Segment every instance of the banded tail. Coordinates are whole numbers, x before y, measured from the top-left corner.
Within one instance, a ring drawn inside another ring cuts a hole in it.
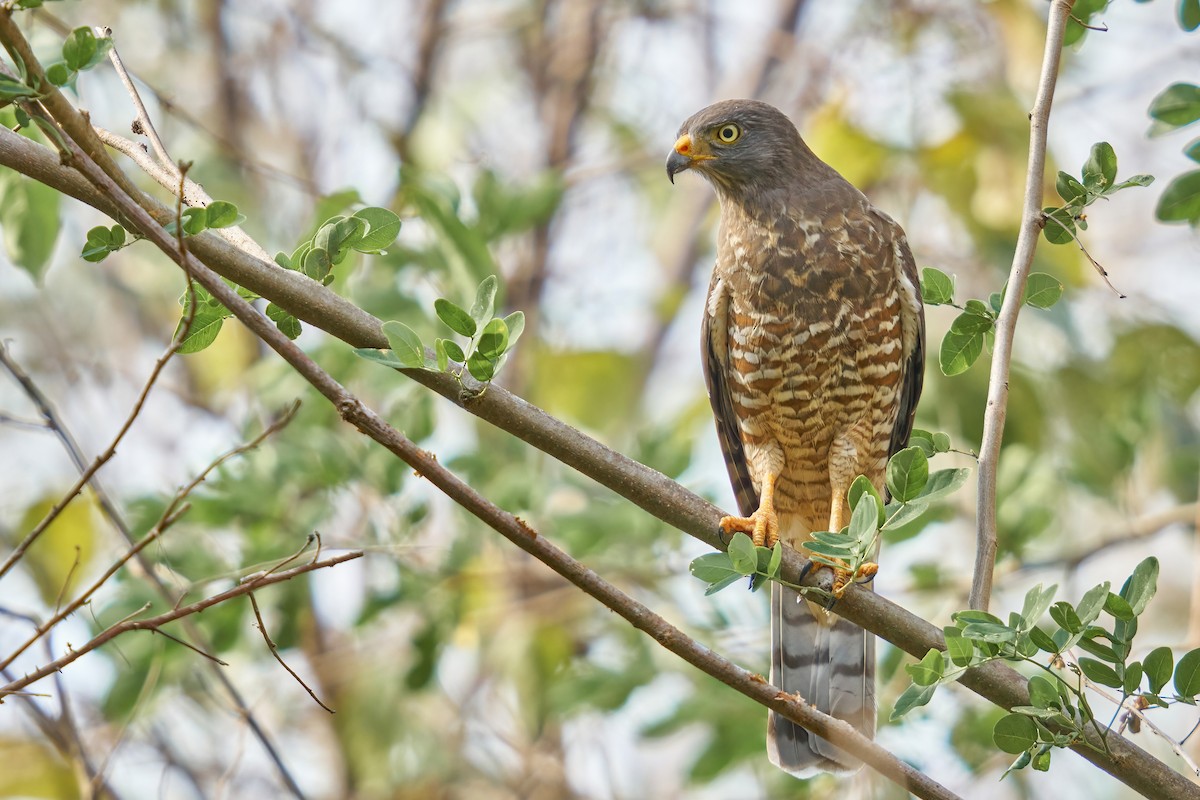
[[[869,738],[874,738],[876,725],[875,676],[875,638],[857,626],[835,615],[813,607],[793,590],[773,582],[771,598],[772,657],[769,681],[783,691],[796,694],[821,711],[846,721]],[[856,771],[862,764],[858,759],[789,720],[768,711],[767,748],[770,762],[797,777],[808,777],[819,772],[843,773]]]

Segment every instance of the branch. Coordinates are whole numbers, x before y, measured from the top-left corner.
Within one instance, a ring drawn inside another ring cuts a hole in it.
[[[126,619],[109,627],[80,647],[17,680],[0,687],[0,699],[7,695],[13,694],[38,681],[61,670],[81,657],[125,633],[136,630],[148,630],[161,633],[158,629],[172,622],[203,611],[211,607],[270,585],[288,580],[313,570],[331,567],[364,556],[362,551],[353,551],[339,556],[299,566],[282,572],[259,574],[225,591],[196,602],[144,620]]]
[[[972,609],[987,610],[990,601],[997,546],[997,519],[996,486],[998,463],[1008,402],[1008,381],[1015,328],[1027,279],[1042,228],[1041,202],[1043,194],[1048,122],[1060,61],[1064,31],[1075,0],[1054,0],[1051,6],[1038,91],[1030,118],[1030,148],[1022,217],[1023,221],[1016,245],[1004,300],[995,327],[995,337],[979,460],[977,507],[977,549],[969,604]]]
[[[472,396],[449,374],[416,370],[405,373],[462,407],[616,491],[660,519],[717,549],[724,547],[717,533],[721,511],[666,477],[611,450],[494,384],[482,397]],[[387,348],[387,342],[380,329],[380,321],[311,280],[240,251],[212,235],[205,233],[189,238],[191,254],[223,276],[262,295],[294,315],[357,347]],[[118,219],[129,209],[128,198],[95,189],[82,175],[60,165],[53,153],[19,135],[0,128],[0,165],[9,166],[86,202]],[[839,614],[919,658],[933,647],[944,648],[941,630],[872,592],[852,587],[840,602]],[[1075,748],[1082,756],[1145,796],[1163,800],[1200,797],[1200,791],[1181,775],[1122,737],[1109,737],[1110,755],[1084,747]],[[960,683],[1003,708],[1029,704],[1025,678],[1002,664],[991,664],[966,670]],[[213,293],[257,333],[262,323],[275,332],[274,326],[255,312],[247,314],[240,299],[221,282]],[[809,563],[795,551],[784,548],[783,579],[798,583],[802,567]],[[174,259],[182,257],[150,229],[141,214],[138,229]],[[163,224],[170,220],[170,213],[151,199],[146,210]],[[337,406],[343,416],[358,424],[354,406]],[[0,39],[11,34],[0,17]],[[198,282],[207,273],[194,264]],[[103,175],[95,179],[104,186]]]

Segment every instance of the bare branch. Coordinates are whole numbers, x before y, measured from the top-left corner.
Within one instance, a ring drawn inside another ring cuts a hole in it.
[[[337,713],[320,700],[313,691],[305,682],[283,659],[279,654],[277,645],[270,636],[267,630],[254,594],[248,594],[256,620],[256,626],[260,631],[271,653],[277,662],[301,685],[314,701],[323,709],[332,714]]]
[[[188,605],[142,620],[127,618],[110,626],[88,642],[46,665],[0,688],[0,698],[22,690],[26,687],[64,668],[81,657],[125,633],[136,630],[148,630],[166,635],[160,628],[170,623],[269,585],[285,581],[314,570],[331,567],[364,556],[360,550],[347,553],[321,561],[302,565],[280,573],[260,575],[220,593]],[[135,616],[146,609],[144,607],[130,616]],[[178,638],[167,635],[178,643]]]
[[[1041,204],[1046,156],[1048,121],[1058,74],[1064,31],[1075,0],[1054,0],[1051,6],[1038,91],[1030,118],[1030,148],[1021,226],[1008,279],[1008,287],[995,327],[995,338],[980,450],[977,505],[977,550],[969,604],[972,609],[987,610],[990,601],[997,544],[996,482],[999,456],[1008,403],[1008,381],[1015,328],[1042,224]]]

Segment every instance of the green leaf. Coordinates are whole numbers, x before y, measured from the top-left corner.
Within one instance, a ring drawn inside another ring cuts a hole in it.
[[[298,319],[284,309],[270,302],[266,309],[266,314],[276,325],[279,330],[292,340],[297,339],[302,330],[301,325]]]
[[[1037,308],[1048,309],[1058,302],[1063,293],[1063,284],[1053,277],[1045,273],[1035,272],[1028,276],[1025,292],[1024,303]]]
[[[1154,176],[1145,174],[1138,174],[1126,180],[1119,182],[1112,187],[1113,191],[1121,190],[1126,188],[1135,187],[1144,187],[1152,185],[1155,179]]]
[[[467,360],[467,368],[471,375],[481,382],[486,383],[490,381],[494,376],[496,371],[497,364],[476,350],[470,354]]]
[[[332,267],[342,263],[362,237],[366,229],[367,224],[362,218],[338,216],[326,220],[319,228],[312,240],[314,250],[322,250],[326,252]]]
[[[471,316],[479,326],[483,326],[491,318],[494,306],[494,300],[497,288],[497,278],[493,275],[488,275],[480,284],[477,290],[477,295],[470,311]]]
[[[1170,647],[1162,646],[1151,651],[1142,662],[1151,693],[1158,694],[1165,686],[1171,677],[1174,665],[1173,651]]]
[[[1020,616],[1023,622],[1022,630],[1031,630],[1046,612],[1051,604],[1057,590],[1057,585],[1052,585],[1043,590],[1042,585],[1038,584],[1029,590],[1026,595]]]
[[[10,99],[22,97],[32,97],[37,95],[36,91],[22,82],[0,73],[0,99]]]
[[[1076,222],[1070,206],[1060,208],[1048,207],[1043,209],[1044,218],[1043,227],[1043,234],[1047,241],[1053,244],[1065,244],[1073,241],[1076,234]]]
[[[507,350],[512,350],[524,329],[525,325],[525,314],[521,311],[514,311],[503,319],[508,329],[508,341]]]
[[[466,362],[466,355],[460,346],[451,340],[442,340],[444,343],[444,348],[449,359],[462,364]]]
[[[975,653],[975,649],[971,640],[963,638],[960,629],[952,626],[948,626],[943,629],[946,646],[946,651],[954,665],[964,667],[970,665]]]
[[[240,214],[236,205],[223,201],[215,201],[204,208],[207,228],[218,229],[239,225],[246,220],[245,216]]]
[[[1178,8],[1178,19],[1180,27],[1185,31],[1190,32],[1196,30],[1200,25],[1200,0],[1180,0]]]
[[[953,279],[945,273],[935,268],[923,268],[921,282],[921,289],[923,302],[928,305],[938,305],[953,302],[954,286]]]
[[[304,254],[302,264],[303,273],[314,280],[321,281],[331,272],[333,265],[329,252],[322,248],[314,246]]]
[[[951,448],[951,440],[948,434],[939,431],[934,433],[932,437],[933,448],[936,453],[947,453]],[[928,488],[925,493],[928,494]]]
[[[1188,83],[1174,83],[1158,94],[1149,106],[1149,116],[1171,128],[1176,128],[1188,125],[1200,119],[1200,86]]]
[[[1006,753],[1015,754],[1023,753],[1037,743],[1037,730],[1033,721],[1025,715],[1010,713],[998,720],[993,729],[993,740],[997,747]]]
[[[1105,610],[1113,617],[1120,620],[1130,620],[1135,618],[1135,614],[1127,601],[1123,598],[1110,592],[1107,596],[1105,603]]]
[[[77,72],[69,68],[66,63],[60,61],[52,64],[47,67],[45,71],[47,80],[54,85],[60,87],[67,86],[77,76]]]
[[[181,354],[190,354],[204,350],[214,342],[221,329],[225,318],[229,317],[229,312],[222,306],[213,307],[209,306],[202,306],[197,311],[193,318],[191,325],[177,352]],[[186,317],[180,319],[174,335],[178,336]]]
[[[862,498],[867,495],[877,504],[878,514],[878,526],[882,527],[887,519],[882,498],[877,490],[865,476],[859,475],[852,483],[847,494],[850,509],[855,509]]]
[[[1163,222],[1187,221],[1194,225],[1200,222],[1200,170],[1193,170],[1176,177],[1167,187],[1160,198],[1156,208],[1156,217]]]
[[[1095,638],[1090,638],[1086,635],[1078,641],[1077,646],[1087,652],[1107,662],[1116,664],[1122,660],[1113,648],[1103,644]]]
[[[779,575],[783,552],[782,541],[777,541],[771,552],[771,556],[766,571],[767,576],[776,577]]]
[[[1058,653],[1060,649],[1053,639],[1040,628],[1034,627],[1028,631],[1029,638],[1038,648],[1048,653]]]
[[[849,526],[849,537],[860,545],[871,542],[877,534],[879,517],[878,508],[873,501],[859,502],[853,510]]]
[[[929,503],[923,499],[919,499],[903,504],[893,503],[888,506],[886,510],[889,515],[886,525],[887,530],[895,530],[919,518],[928,510]]]
[[[1113,688],[1121,688],[1123,682],[1112,667],[1094,659],[1082,657],[1077,661],[1079,666],[1085,676],[1090,680],[1096,683]]]
[[[809,540],[803,543],[803,547],[814,553],[832,557],[835,558],[848,559],[853,556],[853,550],[849,543],[843,544],[833,544],[825,542]]]
[[[964,318],[979,319],[975,314],[961,314],[955,321],[951,328],[943,338],[939,353],[939,365],[944,375],[951,376],[965,372],[982,354],[985,329],[973,330],[976,323],[960,326],[956,323]]]
[[[1052,619],[1064,630],[1070,633],[1081,633],[1085,628],[1074,608],[1068,603],[1064,601],[1053,604],[1050,608],[1049,612]]]
[[[1120,596],[1127,601],[1133,615],[1140,615],[1145,609],[1156,593],[1159,570],[1159,561],[1154,557],[1148,557],[1139,563],[1121,590]]]
[[[970,470],[966,468],[950,468],[936,471],[930,475],[918,499],[924,501],[932,501],[950,495],[964,484],[970,476]]]
[[[1043,709],[1058,709],[1061,704],[1058,690],[1054,682],[1042,675],[1034,675],[1028,679],[1028,689],[1031,705]]]
[[[442,321],[455,332],[469,338],[475,335],[477,328],[475,321],[465,310],[450,301],[439,297],[434,303],[435,312]]]
[[[357,348],[353,350],[354,354],[366,360],[386,366],[395,369],[401,369],[406,367],[390,350],[384,351],[366,348]]]
[[[1042,745],[1032,758],[1031,763],[1032,768],[1036,771],[1048,772],[1050,766],[1052,755],[1052,748],[1048,745]]]
[[[915,708],[926,705],[936,691],[937,683],[926,686],[920,686],[914,683],[907,688],[896,701],[890,717],[892,721],[896,721]]]
[[[1184,150],[1184,155],[1194,162],[1200,162],[1200,138],[1197,138],[1190,143]],[[1196,1],[1200,4],[1200,0]]]
[[[1100,142],[1093,145],[1089,157],[1083,166],[1083,183],[1089,190],[1101,190],[1114,184],[1117,171],[1117,158],[1113,149],[1108,142]]]
[[[727,553],[715,552],[699,556],[690,563],[689,570],[694,577],[706,582],[712,582],[725,579],[731,575],[742,577],[741,573],[733,569],[731,560]]]
[[[720,581],[710,584],[706,589],[705,596],[709,596],[726,588],[743,579],[745,577],[737,573]]]
[[[85,261],[94,262],[102,261],[110,253],[115,249],[112,242],[113,235],[111,229],[105,226],[97,226],[88,231],[85,244],[81,252],[81,256]]]
[[[507,349],[509,337],[507,325],[503,319],[494,318],[484,326],[477,345],[477,352],[492,361],[496,361],[504,354]]]
[[[901,502],[907,502],[918,497],[928,482],[929,476],[928,461],[924,452],[918,447],[908,447],[896,453],[889,461],[886,472],[887,485],[893,496]]]
[[[1082,205],[1082,202],[1076,203],[1075,201],[1085,201],[1088,193],[1086,188],[1074,177],[1064,171],[1059,171],[1056,182],[1056,189],[1062,199],[1069,205]]]
[[[1178,661],[1175,667],[1173,684],[1177,695],[1184,697],[1195,697],[1200,691],[1200,649],[1194,649],[1183,655]]]
[[[929,686],[937,683],[942,679],[944,661],[942,651],[931,648],[923,659],[915,664],[905,666],[905,670],[912,678],[915,685],[922,686]]]
[[[440,338],[435,340],[434,347],[436,358],[438,372],[445,372],[449,365],[449,357],[446,350],[446,344],[447,340]]]
[[[407,368],[423,368],[425,364],[425,356],[424,349],[419,336],[407,325],[398,321],[383,322],[382,330],[388,340],[391,349],[401,363]]]
[[[742,532],[738,532],[733,537],[728,545],[727,550],[733,569],[745,576],[755,573],[758,562],[754,544],[748,535]]]
[[[67,67],[76,71],[86,70],[95,66],[103,60],[112,46],[112,40],[107,37],[98,39],[89,27],[79,27],[72,31],[65,41],[62,47],[62,54]]]
[[[389,209],[378,207],[367,207],[356,212],[353,216],[363,220],[366,224],[366,230],[362,237],[354,245],[355,249],[365,253],[383,253],[396,239],[401,228],[401,219]]]
[[[62,194],[47,186],[10,170],[0,170],[0,221],[7,253],[11,261],[26,272],[35,280],[39,280],[49,262],[59,231],[59,211]]]
[[[1011,627],[998,622],[970,622],[962,627],[962,637],[977,641],[991,643],[1004,643],[1016,639],[1018,632]]]
[[[1096,620],[1106,603],[1110,588],[1110,583],[1105,581],[1086,592],[1074,610],[1079,624],[1079,631]]]
[[[1123,685],[1124,694],[1131,695],[1139,689],[1144,671],[1141,663],[1135,661],[1126,667]]]
[[[919,447],[927,456],[931,456],[936,453],[933,442],[932,434],[927,431],[915,429],[911,433],[907,445]]]

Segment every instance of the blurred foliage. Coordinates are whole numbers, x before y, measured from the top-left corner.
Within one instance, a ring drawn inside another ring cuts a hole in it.
[[[697,91],[743,73],[766,75],[753,93],[789,109],[814,149],[908,226],[926,281],[931,363],[917,420],[942,467],[972,467],[986,398],[991,328],[1017,233],[1028,136],[1027,109],[1041,52],[1044,4],[1010,0],[968,5],[811,2],[776,47],[758,46],[771,4],[734,11],[640,3],[399,4],[397,15],[348,32],[310,3],[281,14],[231,3],[183,12],[168,3],[54,4],[71,22],[59,36],[39,26],[39,52],[63,54],[63,74],[97,116],[118,107],[111,129],[124,131],[127,99],[106,87],[85,41],[61,50],[70,28],[112,16],[125,60],[172,102],[150,102],[171,149],[224,205],[188,216],[184,227],[217,227],[245,215],[248,229],[300,270],[318,249],[310,276],[429,345],[465,321],[436,298],[464,304],[494,275],[496,318],[523,311],[528,327],[497,379],[556,416],[727,506],[731,500],[715,450],[692,331],[711,263],[712,220],[682,186],[668,195],[661,164],[677,122],[713,98]],[[272,639],[336,716],[321,711],[271,658],[244,600],[194,618],[300,776],[323,775],[313,797],[830,797],[846,788],[828,775],[800,784],[765,764],[764,711],[675,659],[446,501],[404,465],[345,426],[332,408],[214,307],[211,347],[176,361],[164,408],[153,404],[109,470],[138,460],[151,477],[120,485],[121,505],[139,538],[157,521],[177,485],[223,448],[261,431],[259,419],[301,397],[298,418],[259,449],[221,466],[190,498],[191,510],[146,552],[175,596],[194,601],[291,555],[317,530],[326,548],[366,548],[368,559],[258,593]],[[1116,309],[1077,246],[1040,243],[1018,333],[999,483],[1000,583],[1020,596],[1036,580],[1021,570],[1026,561],[1065,558],[1143,515],[1195,501],[1200,473],[1200,354],[1194,319],[1172,318],[1144,294]],[[687,574],[691,541],[612,494],[324,335],[273,315],[324,368],[484,495],[712,647],[765,674],[769,641],[763,597],[733,588],[712,599]],[[160,350],[177,319],[182,280],[148,248],[17,174],[0,170],[0,222],[9,261],[48,289],[0,298],[0,332],[30,347],[30,366],[64,404],[138,379],[145,351]],[[278,783],[253,741],[225,762],[237,723],[194,652],[149,634],[130,634],[67,671],[104,664],[77,694],[96,753],[161,750],[156,727],[187,726],[173,755],[207,788]],[[947,624],[970,566],[974,510],[966,489],[884,536],[883,582],[907,608]],[[924,764],[947,761],[990,783],[1008,766],[992,741],[1002,713],[974,699],[939,693],[935,737],[925,708],[887,723],[911,660],[881,646],[881,736],[919,740]],[[53,607],[80,547],[71,582],[94,578],[122,548],[78,500],[23,561],[39,614]],[[71,798],[77,787],[67,768],[32,735],[0,740],[0,793]],[[1082,207],[1095,200],[1124,215],[1136,193],[1077,192],[1051,164],[1044,202],[1116,276],[1116,254],[1097,250]],[[137,570],[122,570],[76,622],[94,631],[143,607],[167,609]],[[22,536],[74,477],[9,499],[6,542]],[[1160,220],[1194,221],[1195,170],[1153,185]],[[1087,78],[1071,71],[1079,52],[1108,44],[1078,23],[1102,23],[1109,3],[1079,0],[1061,87]],[[1175,83],[1149,108],[1156,135],[1194,122],[1194,93]],[[1086,190],[1114,187],[1116,156],[1102,149],[1070,179]],[[893,57],[911,83],[887,83],[859,62],[864,47]],[[375,241],[351,219],[364,208],[380,222],[402,221],[395,243]],[[1195,2],[1137,8],[1146,19],[1168,13],[1195,29]],[[1133,267],[1156,259],[1133,239],[1119,286],[1141,283]],[[938,369],[937,349],[961,317],[959,353]],[[1187,581],[1164,555],[1162,605]],[[83,401],[70,404],[70,421],[106,433]],[[1184,621],[1163,617],[1155,629],[1164,642],[1182,641]],[[129,780],[181,779],[181,768],[157,765]],[[11,107],[0,108],[0,123],[42,139]],[[159,50],[120,30],[155,23]],[[895,788],[863,777],[865,797],[899,797]],[[1033,797],[1026,784],[1010,780],[996,796]],[[1050,119],[1073,139],[1078,120],[1067,113]],[[23,85],[0,78],[0,102]],[[48,437],[33,444],[43,459],[57,446]],[[686,242],[677,266],[663,252]],[[842,23],[813,27],[836,8]],[[666,75],[653,59],[673,53]]]

